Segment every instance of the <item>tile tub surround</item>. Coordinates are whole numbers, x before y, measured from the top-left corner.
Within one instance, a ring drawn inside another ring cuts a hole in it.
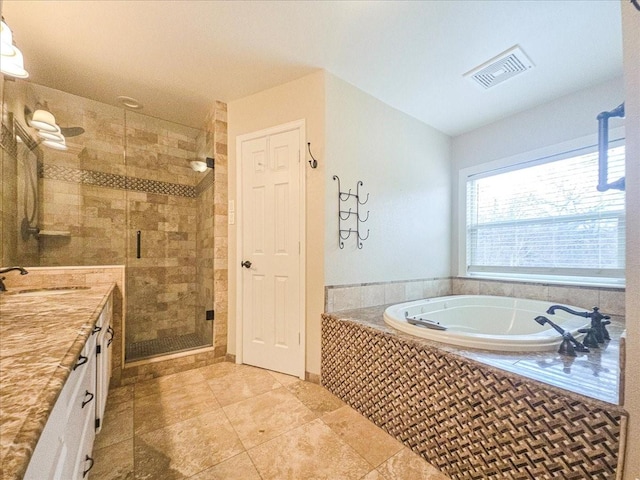
[[[325,312],[331,312],[368,307],[379,305],[397,303],[425,298],[450,295],[452,290],[451,278],[431,278],[427,279],[400,281],[325,286]]]
[[[111,283],[53,297],[41,296],[23,296],[6,293],[0,294],[0,335],[3,343],[0,352],[0,455],[2,466],[3,479],[18,479],[22,477],[52,408],[63,386],[115,285]]]
[[[614,478],[618,469],[627,414],[621,407],[586,397],[497,368],[490,363],[496,352],[487,352],[490,364],[480,363],[483,351],[475,350],[466,358],[465,351],[405,335],[386,326],[382,319],[383,307],[322,315],[322,385],[452,478],[467,479],[501,478],[518,479],[569,479]],[[590,376],[589,369],[572,368],[575,375]]]
[[[505,296],[568,304],[590,308],[598,305],[602,311],[612,315],[625,315],[625,289],[620,287],[600,287],[559,285],[555,284],[454,277],[414,280],[325,286],[325,312],[329,313],[346,310],[369,307],[448,295],[484,295]]]

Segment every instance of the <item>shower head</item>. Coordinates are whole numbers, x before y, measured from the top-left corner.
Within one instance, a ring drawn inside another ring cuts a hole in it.
[[[214,168],[214,159],[207,156],[206,161],[196,160],[190,162],[190,165],[193,170],[197,172],[204,172],[209,168]]]

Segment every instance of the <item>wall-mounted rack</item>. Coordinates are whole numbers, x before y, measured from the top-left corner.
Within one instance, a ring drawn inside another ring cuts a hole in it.
[[[369,210],[363,219],[360,213],[360,207],[368,202],[369,198],[368,192],[366,198],[362,202],[359,188],[364,185],[362,181],[358,181],[356,185],[356,191],[354,194],[350,188],[347,193],[342,190],[339,177],[335,174],[332,179],[338,181],[338,228],[339,234],[338,243],[340,248],[344,249],[344,241],[348,239],[352,234],[356,234],[357,246],[359,250],[363,248],[363,241],[369,237],[369,229],[367,229],[366,236],[362,236],[360,232],[360,224],[366,222],[369,218]],[[351,200],[352,205],[346,209],[348,205],[343,205]]]

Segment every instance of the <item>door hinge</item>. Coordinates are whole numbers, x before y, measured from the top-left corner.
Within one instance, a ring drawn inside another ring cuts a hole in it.
[[[214,320],[214,310],[207,310],[206,313],[206,319],[207,321]]]
[[[300,346],[301,343],[301,335],[299,331],[298,338],[298,342]]]
[[[95,427],[95,429],[96,429],[100,428],[101,420],[98,418],[96,418],[94,423]]]
[[[101,345],[97,345],[96,350],[96,355],[97,355],[101,353]]]

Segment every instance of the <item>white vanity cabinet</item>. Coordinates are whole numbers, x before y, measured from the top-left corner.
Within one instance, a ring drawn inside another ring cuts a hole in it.
[[[110,375],[110,367],[103,358],[111,357],[107,353],[109,340],[112,336],[111,324],[112,304],[110,296],[98,320],[66,382],[52,410],[32,456],[24,478],[26,480],[80,480],[87,477],[93,465],[92,452],[98,421],[104,411]]]

